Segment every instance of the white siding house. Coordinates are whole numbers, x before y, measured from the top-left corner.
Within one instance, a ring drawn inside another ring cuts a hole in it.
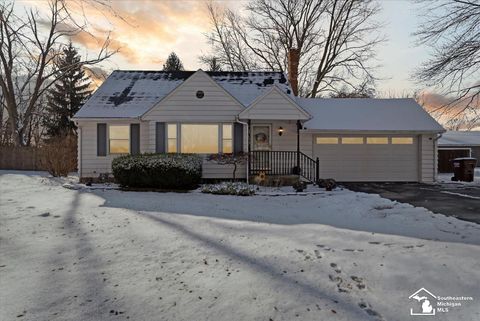
[[[308,99],[294,97],[284,74],[276,72],[205,72],[201,70],[195,72],[167,72],[115,71],[87,102],[75,116],[79,129],[79,174],[82,180],[96,180],[100,175],[111,173],[111,163],[114,158],[125,153],[165,153],[192,152],[206,155],[220,153],[247,153],[249,161],[237,168],[236,178],[242,178],[264,172],[268,175],[299,175],[311,182],[318,178],[333,178],[339,181],[415,181],[430,182],[435,180],[436,166],[437,135],[444,129],[411,99]],[[221,165],[205,157],[202,176],[206,179],[232,179],[233,165]]]

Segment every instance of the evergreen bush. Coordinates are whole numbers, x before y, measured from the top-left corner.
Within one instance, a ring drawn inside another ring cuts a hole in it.
[[[142,154],[140,155],[125,155],[114,159],[112,163],[112,171],[116,181],[123,187],[138,188],[147,188],[176,190],[188,190],[197,188],[201,180],[202,172],[202,157],[192,154]]]

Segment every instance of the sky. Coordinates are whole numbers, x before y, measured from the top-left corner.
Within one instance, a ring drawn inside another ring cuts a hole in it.
[[[164,61],[170,52],[175,51],[180,57],[186,69],[193,70],[204,67],[198,60],[199,55],[209,52],[209,45],[204,34],[211,30],[204,0],[114,0],[112,4],[114,12],[98,7],[94,9],[84,7],[90,26],[90,31],[98,40],[86,33],[81,33],[73,37],[73,42],[83,55],[94,55],[109,33],[112,48],[119,48],[119,52],[101,67],[108,70],[119,69],[161,69]],[[428,57],[427,47],[416,45],[413,33],[420,21],[418,15],[418,5],[409,0],[379,0],[382,10],[376,19],[386,24],[382,31],[389,40],[377,48],[379,67],[376,74],[382,79],[377,82],[377,90],[386,95],[399,95],[422,88],[411,79],[413,71]],[[40,11],[45,10],[45,0],[17,0],[17,9],[20,13],[27,7],[36,6]],[[245,1],[218,0],[219,4],[227,6],[236,10],[240,10]]]

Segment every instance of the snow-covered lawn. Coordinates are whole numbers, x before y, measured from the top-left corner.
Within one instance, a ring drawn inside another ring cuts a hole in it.
[[[480,320],[480,226],[372,195],[342,190],[302,196],[264,196],[242,197],[192,193],[143,193],[112,190],[70,190],[61,186],[63,181],[32,174],[0,172],[0,320],[277,320],[415,320],[408,314],[419,304],[407,298],[422,286],[438,296],[469,296],[475,299],[445,313],[438,313],[434,320]]]

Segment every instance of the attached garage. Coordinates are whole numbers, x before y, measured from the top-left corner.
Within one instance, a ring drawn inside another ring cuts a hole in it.
[[[412,99],[306,99],[298,98],[299,105],[312,115],[312,119],[304,123],[303,137],[312,140],[312,158],[319,158],[319,177],[324,178],[333,178],[338,181],[351,182],[433,182],[436,177],[437,149],[437,140],[440,133],[445,132],[442,127]]]
[[[315,135],[314,138],[313,156],[319,158],[320,164],[320,177],[333,177],[339,181],[419,181],[419,176],[418,137],[411,135],[396,136],[378,135],[330,135]]]

